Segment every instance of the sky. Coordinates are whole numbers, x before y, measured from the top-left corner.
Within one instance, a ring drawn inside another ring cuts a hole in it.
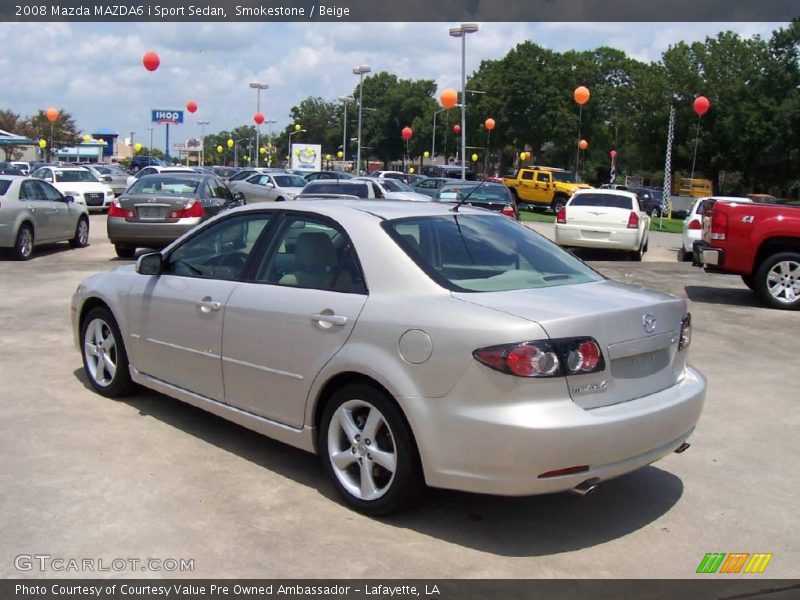
[[[0,35],[0,107],[27,116],[51,106],[68,111],[83,134],[107,127],[125,137],[149,145],[149,128],[155,127],[154,146],[164,147],[164,125],[150,125],[150,109],[184,109],[189,99],[197,102],[199,109],[193,114],[185,113],[185,123],[170,131],[171,143],[201,135],[198,120],[210,120],[206,133],[252,124],[256,108],[256,91],[247,85],[253,80],[269,84],[269,89],[261,92],[261,109],[268,119],[277,120],[274,131],[290,123],[289,110],[310,95],[332,100],[352,92],[358,80],[351,68],[361,64],[371,65],[373,72],[388,71],[401,78],[434,79],[440,89],[460,87],[461,53],[459,40],[448,36],[448,23],[1,23]],[[478,68],[482,59],[500,59],[511,49],[527,39],[557,51],[591,49],[604,45],[617,48],[642,61],[657,61],[665,49],[680,41],[696,41],[728,29],[745,36],[759,34],[767,38],[781,23],[480,23],[480,31],[467,37],[467,74]],[[162,63],[154,73],[143,69],[142,57],[149,49],[158,53]]]

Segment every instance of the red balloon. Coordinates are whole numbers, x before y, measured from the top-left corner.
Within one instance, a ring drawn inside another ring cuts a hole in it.
[[[406,141],[410,140],[413,134],[413,130],[409,127],[407,126],[402,129],[401,133],[402,139]]]
[[[609,154],[612,159],[615,158],[616,158],[617,154],[616,150],[611,150],[609,153]]]
[[[695,98],[693,104],[693,108],[697,115],[701,117],[708,111],[710,107],[710,103],[708,99],[704,96],[699,96]]]
[[[588,144],[587,140],[583,139],[581,139],[578,144],[580,150],[585,150],[588,148]]]
[[[461,133],[461,126],[457,124],[456,123],[453,127],[453,129],[454,133],[458,135],[459,134]]]
[[[264,122],[265,118],[264,114],[260,112],[257,112],[254,116],[253,118],[256,124],[260,125]]]
[[[45,113],[46,117],[49,122],[54,122],[58,119],[59,113],[58,109],[52,108],[48,108]]]
[[[449,88],[444,90],[440,96],[440,101],[443,107],[447,109],[451,109],[456,105],[458,96],[457,91]]]
[[[160,63],[160,59],[157,53],[152,51],[149,51],[144,54],[142,61],[144,67],[149,71],[155,71],[159,67]]]
[[[198,107],[197,103],[195,101],[191,100],[187,102],[186,107],[187,111],[191,113],[193,113],[197,111]]]
[[[490,131],[494,129],[496,124],[494,119],[492,118],[487,118],[484,124],[486,129]]]

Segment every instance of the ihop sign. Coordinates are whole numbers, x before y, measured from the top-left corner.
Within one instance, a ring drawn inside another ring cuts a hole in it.
[[[154,123],[160,123],[179,124],[183,123],[183,110],[171,110],[153,109],[151,120]]]

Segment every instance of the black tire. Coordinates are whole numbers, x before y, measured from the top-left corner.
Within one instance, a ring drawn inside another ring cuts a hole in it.
[[[319,429],[318,448],[325,469],[338,492],[348,506],[367,515],[382,515],[400,511],[410,506],[418,499],[425,487],[418,451],[408,424],[394,401],[384,392],[369,384],[357,383],[345,386],[335,392],[324,408]],[[345,405],[359,405],[349,411],[357,434],[363,434],[367,413],[376,408],[384,424],[377,429],[374,442],[367,437],[350,439],[339,423],[337,412]],[[355,479],[361,484],[362,463],[368,459],[370,466],[370,479],[380,496],[373,499],[364,499],[347,489],[340,479],[354,478],[350,485],[356,487]],[[379,450],[394,456],[395,470],[392,476],[377,461],[373,462],[369,449],[371,444]],[[347,467],[335,467],[331,458],[331,449],[338,447],[341,455],[353,456]]]
[[[798,290],[800,286],[800,253],[794,252],[782,252],[768,257],[758,266],[753,277],[755,291],[763,302],[775,308],[786,310],[795,310],[800,309],[800,294]],[[794,290],[793,294],[788,292],[789,288]]]
[[[559,210],[565,206],[568,200],[567,196],[558,195],[553,199],[551,207],[554,213],[558,213]]]
[[[641,262],[643,258],[645,251],[645,247],[644,242],[638,250],[630,252],[629,257],[631,261],[637,262]]]
[[[89,242],[89,220],[85,217],[81,217],[77,223],[74,237],[68,241],[72,249],[86,247]]]
[[[81,323],[80,336],[81,350],[85,372],[91,386],[97,393],[110,398],[120,397],[130,392],[134,386],[130,376],[129,363],[122,336],[114,317],[107,307],[98,307],[89,311]],[[112,374],[109,370],[106,361],[103,360],[106,356],[115,367]],[[102,343],[97,343],[97,326],[99,330]],[[92,354],[91,348],[100,354]]]
[[[32,256],[35,241],[33,229],[29,223],[23,223],[19,228],[13,249],[13,255],[16,260],[25,261],[29,260]]]
[[[693,254],[685,251],[682,245],[677,252],[677,258],[678,262],[687,262],[693,260]]]
[[[136,250],[136,246],[130,246],[122,244],[115,244],[115,251],[118,257],[123,258],[133,258],[135,254]]]
[[[658,218],[660,215],[661,214],[659,209],[654,207],[651,211],[650,214],[651,218]]]
[[[741,279],[742,281],[750,290],[755,291],[755,286],[754,282],[753,277],[752,275],[741,275]]]
[[[283,197],[279,197],[274,201],[279,202],[283,202],[284,200],[284,198]]]

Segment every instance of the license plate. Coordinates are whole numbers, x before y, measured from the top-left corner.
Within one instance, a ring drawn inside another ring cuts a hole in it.
[[[149,206],[142,206],[137,208],[138,215],[140,219],[163,219],[166,213],[165,209],[161,207]]]

